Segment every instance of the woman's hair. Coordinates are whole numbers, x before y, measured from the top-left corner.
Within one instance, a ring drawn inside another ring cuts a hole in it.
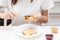
[[[17,0],[12,0],[12,4],[15,5],[17,2]]]
[[[18,0],[12,0],[12,4],[15,5],[16,4]],[[34,0],[31,0],[31,4],[33,1]]]

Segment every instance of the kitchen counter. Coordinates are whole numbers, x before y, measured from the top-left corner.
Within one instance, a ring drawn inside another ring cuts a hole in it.
[[[15,28],[19,27],[17,26],[12,26],[8,27],[0,27],[0,40],[21,40],[23,39],[19,39],[21,38],[17,36],[14,32]],[[54,35],[53,40],[60,40],[60,27],[58,26],[55,27],[59,28],[58,33],[56,34],[51,33],[51,32],[50,28],[54,26],[41,26],[43,30],[44,29],[45,30],[43,34],[44,35],[40,35],[42,36],[37,40],[46,40],[45,35],[46,34],[53,34]]]

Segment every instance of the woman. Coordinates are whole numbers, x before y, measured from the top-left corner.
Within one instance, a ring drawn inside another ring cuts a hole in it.
[[[13,24],[11,25],[15,26],[20,25],[26,23],[24,19],[24,16],[33,14],[37,15],[35,14],[40,15],[42,15],[38,18],[38,22],[43,23],[47,23],[48,21],[48,9],[49,9],[54,6],[54,4],[52,0],[7,0],[6,4],[7,2],[6,6],[7,5],[9,9],[9,11],[5,13],[4,14],[0,13],[0,18],[7,19],[12,19],[13,21],[12,20]],[[13,19],[14,17],[14,21]],[[33,21],[33,20],[32,19],[32,21]]]

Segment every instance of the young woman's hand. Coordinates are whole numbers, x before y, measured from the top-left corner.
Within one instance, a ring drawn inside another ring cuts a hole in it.
[[[48,21],[48,17],[46,16],[39,16],[35,19],[30,21],[34,22],[32,23],[37,23],[38,24],[39,23],[40,24],[49,22]]]
[[[40,23],[47,23],[48,21],[48,17],[46,16],[40,16],[37,21]]]
[[[1,16],[2,19],[13,19],[17,16],[13,13],[11,12],[5,12],[7,13],[3,13]]]

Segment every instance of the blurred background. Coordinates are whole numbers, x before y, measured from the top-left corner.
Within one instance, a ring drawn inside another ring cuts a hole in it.
[[[55,6],[49,10],[49,20],[47,24],[43,24],[46,25],[50,25],[53,26],[51,25],[58,26],[56,25],[60,26],[60,0],[54,0]]]
[[[44,24],[41,25],[45,26],[53,26],[53,25],[55,26],[59,26],[60,24],[60,0],[54,0],[55,6],[49,10],[49,19],[48,23]],[[4,19],[1,19],[0,17],[0,24],[1,26],[4,25]],[[7,19],[7,25],[11,23],[11,22],[10,18],[8,21]],[[4,7],[3,10],[0,6],[0,12],[3,12],[4,11]],[[1,1],[1,3],[2,3],[2,2]]]

